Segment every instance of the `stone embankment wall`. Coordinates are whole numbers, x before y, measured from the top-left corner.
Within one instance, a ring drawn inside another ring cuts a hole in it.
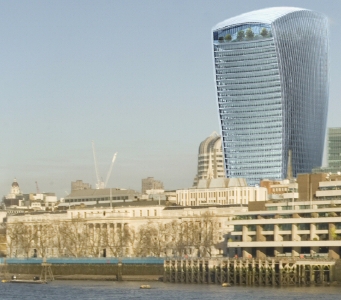
[[[114,275],[114,276],[118,274],[118,264],[52,264],[51,268],[54,276],[60,275],[64,276],[69,275]],[[142,275],[140,276],[149,275],[157,275],[162,276],[164,272],[164,268],[162,264],[122,264],[122,275],[136,275],[134,276]],[[40,274],[42,267],[40,264],[8,264],[8,272],[12,274]]]

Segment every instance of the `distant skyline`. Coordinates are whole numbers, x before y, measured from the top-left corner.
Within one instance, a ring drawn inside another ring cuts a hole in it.
[[[166,189],[190,187],[196,174],[198,148],[200,143],[214,131],[220,132],[216,105],[212,59],[211,29],[217,23],[245,12],[275,6],[296,6],[322,12],[328,16],[330,32],[330,95],[327,127],[341,127],[340,112],[340,100],[341,40],[335,37],[340,27],[341,2],[303,1],[276,1],[264,0],[239,4],[234,1],[157,1],[153,0],[137,1],[37,1],[17,2],[0,0],[0,22],[2,45],[0,51],[1,69],[0,67],[2,112],[0,137],[2,146],[0,187],[3,195],[9,193],[12,181],[15,176],[23,193],[35,192],[35,180],[39,185],[40,191],[56,192],[59,197],[70,191],[71,182],[80,179],[95,186],[96,179],[92,154],[91,141],[95,142],[101,176],[105,178],[114,152],[118,153],[108,186],[141,190],[141,179],[150,176],[162,181]]]

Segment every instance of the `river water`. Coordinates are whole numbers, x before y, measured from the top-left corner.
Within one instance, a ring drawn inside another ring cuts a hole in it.
[[[295,299],[299,300],[306,299],[341,299],[341,287],[284,287],[280,288],[266,287],[232,287],[224,288],[218,285],[173,284],[169,283],[153,282],[145,282],[153,288],[148,289],[138,289],[143,282],[122,282],[100,281],[55,281],[48,284],[22,284],[0,283],[0,299],[60,299],[94,299],[98,300],[105,299],[155,299],[172,300],[179,299],[183,300],[202,299],[231,299],[235,300],[242,299],[286,299],[284,300]]]

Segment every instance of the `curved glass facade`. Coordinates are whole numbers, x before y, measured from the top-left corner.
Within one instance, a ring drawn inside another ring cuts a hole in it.
[[[261,178],[282,179],[286,176],[289,149],[292,149],[293,174],[310,172],[315,165],[321,165],[325,132],[328,96],[328,34],[326,18],[320,14],[305,10],[297,10],[285,14],[267,24],[246,19],[245,23],[231,24],[223,28],[216,28],[213,32],[213,42],[218,106],[223,142],[225,169],[227,177],[245,177],[250,185],[257,184]]]

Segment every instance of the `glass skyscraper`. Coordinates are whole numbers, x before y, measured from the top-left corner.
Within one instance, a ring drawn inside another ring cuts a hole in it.
[[[213,44],[216,88],[219,114],[223,144],[225,172],[227,177],[245,177],[250,185],[258,184],[260,179],[282,179],[286,177],[288,162],[288,152],[292,150],[292,167],[293,175],[310,172],[313,167],[321,165],[326,125],[329,92],[328,81],[328,29],[327,18],[322,14],[305,9],[288,7],[278,7],[249,12],[222,22],[213,27]]]

